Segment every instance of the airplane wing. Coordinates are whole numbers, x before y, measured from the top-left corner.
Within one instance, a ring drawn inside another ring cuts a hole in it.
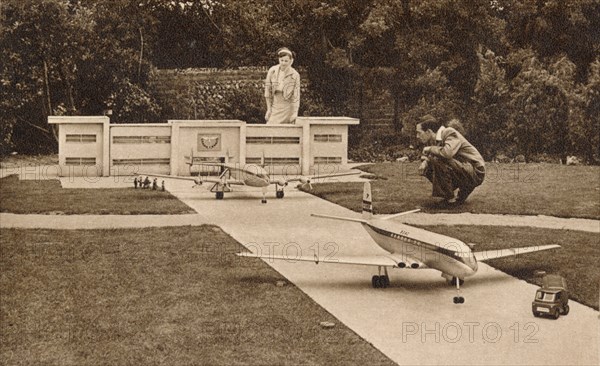
[[[288,182],[293,182],[298,181],[304,183],[309,183],[316,180],[329,178],[343,176],[362,174],[364,172],[358,171],[349,171],[351,172],[338,173],[328,174],[309,176],[304,176],[288,179],[285,180]]]
[[[192,181],[197,184],[208,183],[221,183],[223,180],[216,178],[210,178],[194,176],[177,176],[140,172],[135,174],[139,176],[159,177],[167,179],[184,180]],[[226,184],[233,185],[246,185],[242,182],[237,180],[228,179]]]
[[[382,218],[382,220],[388,220],[401,216],[418,212],[421,210],[419,209],[416,209],[412,210],[389,215]]]
[[[559,245],[545,245],[541,246],[536,246],[516,248],[500,249],[491,250],[475,252],[473,253],[477,261],[481,261],[482,262],[493,259],[519,255],[529,253],[558,248],[562,247]]]
[[[283,260],[292,263],[298,261],[313,262],[316,264],[323,263],[344,264],[357,265],[376,266],[398,268],[398,264],[393,258],[383,255],[357,256],[331,256],[318,258],[316,255],[312,257],[308,256],[300,256],[296,257],[292,256],[274,255],[264,255],[248,252],[241,253],[236,253],[237,256],[249,258],[261,258],[267,261],[278,260]],[[427,268],[424,264],[420,268]]]
[[[195,181],[199,179],[198,178],[190,176],[189,177],[181,176],[176,176],[159,174],[149,173],[139,172],[135,175],[141,176],[158,177],[170,179],[183,180]]]

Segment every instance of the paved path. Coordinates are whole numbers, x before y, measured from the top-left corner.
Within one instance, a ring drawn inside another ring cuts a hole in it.
[[[207,223],[206,215],[196,214],[170,215],[52,215],[42,214],[24,215],[5,213],[0,213],[0,228],[38,228],[61,229],[82,229],[123,228],[146,227],[176,226],[199,225]],[[457,214],[438,214],[416,213],[402,218],[402,222],[414,225],[464,225],[532,227],[570,230],[600,233],[600,221],[584,219],[568,219],[545,216],[521,216],[461,213]]]
[[[530,306],[536,287],[482,264],[477,275],[467,281],[461,291],[467,302],[459,307],[451,302],[456,290],[447,286],[438,272],[431,270],[397,270],[390,273],[392,286],[384,290],[372,289],[369,281],[375,270],[369,267],[266,261],[274,268],[342,322],[399,364],[598,364],[598,312],[572,301],[570,314],[557,320],[537,319],[532,316]],[[216,224],[246,247],[291,255],[296,252],[311,255],[317,250],[323,255],[356,255],[381,252],[359,224],[319,219],[308,215],[312,212],[344,216],[358,216],[358,214],[331,203],[292,189],[286,190],[286,199],[280,200],[271,197],[266,205],[259,204],[260,193],[252,190],[242,193],[232,193],[221,201],[215,200],[212,194],[200,189],[190,189],[189,182],[170,183],[171,192],[199,213],[194,215],[161,216],[153,215],[131,216],[92,215],[68,216],[0,214],[0,227],[89,228]],[[488,219],[497,224],[524,222],[522,218],[481,215],[417,215],[402,217],[403,221],[424,224],[482,223]],[[572,227],[571,220],[534,217],[525,219],[542,227]],[[584,231],[598,231],[598,220],[583,220]]]
[[[392,286],[384,290],[371,289],[370,280],[375,270],[370,267],[266,261],[273,267],[336,317],[399,364],[556,364],[598,364],[598,312],[574,302],[569,315],[556,320],[534,318],[531,313],[531,303],[536,287],[482,264],[477,275],[469,279],[462,290],[467,303],[458,306],[451,303],[456,290],[446,285],[439,272],[432,270],[397,270],[390,273]],[[216,201],[210,193],[191,191],[186,184],[173,188],[173,193],[201,214],[206,211],[207,221],[218,225],[241,243],[254,250],[273,250],[277,253],[312,255],[317,249],[323,255],[357,255],[381,252],[360,225],[355,223],[326,220],[308,216],[311,212],[343,216],[358,216],[358,214],[334,204],[294,190],[288,190],[284,200],[270,199],[266,206],[259,203],[260,193],[255,191],[229,195],[224,201]],[[419,220],[416,214],[412,219]]]

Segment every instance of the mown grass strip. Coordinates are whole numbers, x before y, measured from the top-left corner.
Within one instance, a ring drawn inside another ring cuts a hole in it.
[[[441,208],[436,204],[438,200],[431,197],[431,183],[418,174],[418,163],[379,163],[358,168],[377,177],[372,184],[375,211],[379,214],[390,214],[409,210],[420,207],[427,212],[464,212],[498,214],[531,215],[546,215],[560,217],[570,217],[600,219],[600,166],[571,166],[548,164],[504,164],[488,163],[486,167],[487,171],[484,183],[476,189],[462,206],[451,208]],[[361,211],[362,183],[324,183],[313,185],[313,190],[307,192],[356,211]]]
[[[148,214],[181,214],[196,213],[191,208],[166,191],[128,188],[68,189],[63,189],[58,180],[19,180],[16,174],[0,179],[1,198],[0,203],[0,212],[5,212],[21,214],[104,214],[125,215]]]
[[[260,260],[250,260],[234,256],[243,247],[215,226],[193,227],[74,231],[5,229],[0,238],[0,294],[0,364],[23,365],[52,364],[95,365],[101,364],[132,365],[164,364],[169,365],[200,364],[220,365],[247,364],[394,365],[389,359],[337,320],[293,285],[275,286],[284,278]],[[335,328],[324,329],[318,324],[323,321],[335,322]]]

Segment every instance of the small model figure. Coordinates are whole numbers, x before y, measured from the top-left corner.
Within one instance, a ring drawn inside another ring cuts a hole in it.
[[[165,182],[163,179],[161,183],[161,188],[163,192],[166,190],[165,187]]]
[[[147,189],[151,187],[150,186],[151,181],[150,181],[148,176],[147,176],[144,181],[143,184],[144,182],[143,188]]]
[[[133,182],[134,184],[134,188],[137,189],[138,185],[138,181],[137,177],[135,177]]]
[[[152,190],[158,190],[158,187],[157,178],[154,178],[152,184]]]

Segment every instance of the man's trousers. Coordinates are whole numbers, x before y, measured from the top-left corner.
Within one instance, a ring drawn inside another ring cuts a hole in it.
[[[460,189],[459,196],[463,196],[463,200],[478,186],[482,184],[485,174],[483,167],[476,169],[470,162],[461,162],[455,159],[446,159],[434,156],[430,156],[424,175],[433,184],[432,196],[443,198],[447,200],[454,198],[454,192],[457,188]]]

